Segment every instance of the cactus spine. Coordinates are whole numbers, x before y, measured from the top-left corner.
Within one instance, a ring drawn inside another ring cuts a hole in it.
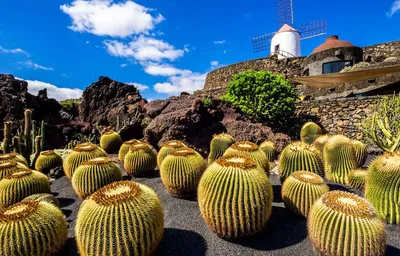
[[[215,160],[222,156],[227,149],[233,144],[235,143],[233,137],[228,134],[224,133],[221,134],[215,135],[214,135],[212,141],[211,139],[210,148],[210,152],[208,156],[208,164],[212,164]]]
[[[119,151],[118,158],[123,164],[124,160],[124,159],[129,150],[130,146],[134,144],[140,143],[140,141],[135,139],[134,139],[127,141],[122,144]]]
[[[364,190],[366,181],[367,174],[368,174],[367,170],[357,169],[358,170],[354,170],[350,171],[347,177],[346,184],[351,187],[355,189],[362,190]]]
[[[271,141],[263,141],[259,146],[259,147],[266,155],[270,163],[276,160],[277,151],[276,150],[275,143]]]
[[[10,152],[10,146],[12,142],[11,127],[11,122],[5,122],[4,125],[4,137],[2,146],[3,148],[3,154],[6,154]]]
[[[54,205],[58,207],[60,207],[60,204],[57,198],[54,196],[50,194],[46,193],[37,193],[39,194],[34,194],[29,196],[25,198],[20,202],[22,202],[30,200],[35,200],[41,202],[46,202]]]
[[[14,172],[25,169],[29,169],[25,165],[15,161],[10,161],[6,162],[0,163],[0,180],[1,180],[8,175]]]
[[[364,164],[368,156],[367,146],[363,143],[360,141],[356,140],[352,140],[353,148],[354,146],[356,160],[357,164],[357,168],[361,168]]]
[[[35,163],[35,168],[36,170],[46,174],[52,169],[59,166],[63,166],[63,161],[61,156],[56,153],[52,150],[48,150],[50,151],[45,151],[41,152]]]
[[[147,143],[138,143],[130,146],[129,152],[126,155],[124,161],[124,167],[128,175],[133,176],[142,176],[152,171],[156,168],[157,164],[157,156]]]
[[[161,203],[155,192],[147,186],[130,181],[119,181],[108,185],[100,189],[89,197],[82,203],[78,213],[75,229],[76,240],[80,255],[153,255],[163,236],[164,229],[163,214]]]
[[[176,149],[182,148],[186,148],[187,146],[183,143],[180,141],[176,140],[172,140],[167,142],[161,147],[161,148],[158,153],[157,158],[157,166],[160,167],[162,162],[167,155],[172,151]]]
[[[300,134],[301,140],[303,143],[312,144],[316,139],[317,138],[322,135],[322,130],[320,126],[313,122],[307,122],[302,126]]]
[[[119,134],[114,131],[107,131],[101,136],[100,141],[100,147],[107,152],[107,153],[112,154],[118,151],[122,144],[122,140]]]
[[[326,193],[319,198],[312,207],[308,219],[308,233],[317,254],[322,255],[347,255],[352,256],[385,255],[386,239],[385,225],[382,220],[378,217],[373,206],[366,200],[354,194],[341,191],[332,191]]]
[[[9,154],[0,155],[0,163],[3,163],[11,161],[15,161],[23,164],[28,167],[29,166],[27,161],[23,156],[18,154],[19,153],[7,153]]]

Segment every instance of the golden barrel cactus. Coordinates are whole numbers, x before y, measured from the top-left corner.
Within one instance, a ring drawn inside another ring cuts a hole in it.
[[[208,157],[208,164],[212,164],[215,160],[222,156],[227,149],[233,144],[235,143],[235,142],[234,138],[230,135],[225,133],[221,133],[221,134],[214,135],[213,138],[210,143],[210,151]]]
[[[346,184],[351,187],[360,190],[364,190],[367,176],[368,173],[367,170],[357,169],[349,172],[349,173],[346,180]]]
[[[140,141],[135,139],[133,139],[128,141],[127,141],[122,144],[119,150],[118,157],[118,158],[123,164],[124,160],[124,159],[129,150],[130,146],[135,144],[140,143]]]
[[[267,141],[262,142],[259,146],[259,147],[266,155],[270,163],[276,160],[277,151],[276,150],[275,143],[267,140]]]
[[[58,207],[60,207],[60,204],[57,198],[51,194],[45,193],[37,193],[39,194],[34,194],[27,197],[22,200],[22,202],[24,201],[31,200],[42,201],[53,204],[54,205]]]
[[[157,155],[157,166],[160,167],[162,162],[164,159],[170,152],[180,148],[184,148],[188,147],[182,142],[177,140],[173,140],[166,142],[160,149]]]
[[[46,174],[50,172],[50,170],[59,166],[63,166],[63,161],[61,156],[56,153],[52,150],[48,150],[50,151],[42,151],[36,161],[35,166],[35,170],[39,171]]]
[[[117,132],[113,131],[108,131],[104,133],[103,133],[100,139],[100,147],[109,154],[112,154],[118,152],[122,144],[122,140],[120,136]]]
[[[10,161],[14,161],[19,162],[23,164],[28,167],[29,167],[29,165],[27,161],[22,155],[15,153],[10,153],[6,154],[0,155],[0,163],[2,163]]]
[[[320,126],[313,122],[306,122],[302,127],[300,133],[301,140],[303,143],[312,144],[316,139],[317,138],[322,135],[323,132]]]
[[[365,163],[368,156],[367,145],[366,146],[363,142],[356,140],[352,140],[353,148],[354,146],[356,160],[357,164],[357,168],[361,168],[364,164]]]
[[[23,164],[22,163],[11,160],[11,161],[0,163],[0,180],[12,173],[18,171],[22,169],[29,169],[28,167]]]
[[[147,174],[155,169],[157,165],[157,156],[156,154],[147,143],[138,143],[130,146],[129,152],[126,155],[124,161],[124,167],[128,175],[133,176],[142,176]]]
[[[324,147],[327,141],[329,140],[330,136],[328,135],[322,135],[315,139],[314,143],[313,144],[323,155],[324,149]]]
[[[247,141],[242,141],[240,142],[235,143],[225,151],[224,156],[234,155],[239,154],[243,154],[251,158],[256,161],[257,164],[265,170],[268,176],[270,172],[269,167],[269,161],[265,153],[261,150],[257,144]]]

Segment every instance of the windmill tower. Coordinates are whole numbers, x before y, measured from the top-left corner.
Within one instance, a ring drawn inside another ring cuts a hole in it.
[[[292,27],[294,23],[293,7],[292,0],[276,0],[276,5],[279,30],[274,32],[255,37],[252,40],[254,53],[269,50],[271,55],[277,55],[279,59],[301,56],[301,52],[300,41],[311,38],[327,34],[327,26],[326,19],[323,19],[300,25],[296,29]]]

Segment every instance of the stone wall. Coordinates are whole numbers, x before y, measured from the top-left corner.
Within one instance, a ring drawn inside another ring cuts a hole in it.
[[[383,61],[384,60],[389,57],[400,57],[400,40],[396,41],[390,42],[368,46],[362,48],[364,53],[363,57],[364,61],[379,62]]]

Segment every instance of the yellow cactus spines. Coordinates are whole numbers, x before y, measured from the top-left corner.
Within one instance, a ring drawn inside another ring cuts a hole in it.
[[[119,181],[108,185],[95,192],[82,203],[78,212],[75,230],[77,244],[80,255],[122,255],[126,256],[135,255],[153,255],[163,236],[164,229],[163,212],[160,200],[154,191],[147,186],[131,181]]]
[[[349,172],[349,173],[346,180],[346,184],[351,187],[360,190],[364,190],[367,176],[368,173],[367,170],[357,169]]]
[[[107,157],[107,153],[105,151],[94,144],[90,143],[81,143],[83,144],[78,144],[66,158],[64,162],[64,171],[66,176],[70,179],[71,179],[74,172],[77,167],[84,162],[94,158],[101,157]]]
[[[29,169],[25,165],[15,161],[11,160],[11,161],[0,163],[0,180],[12,173],[22,169]]]
[[[114,182],[122,180],[122,170],[119,165],[112,161],[107,157],[99,157],[87,161],[81,164],[75,171],[71,180],[73,188],[81,199],[85,199],[85,198],[99,189],[104,186]]]
[[[68,225],[61,210],[54,205],[46,202],[41,202],[34,200],[27,200],[27,201],[16,203],[6,208],[0,209],[0,249],[1,255],[56,255],[63,247],[68,237]]]
[[[389,223],[394,224],[400,224],[400,152],[396,153],[387,153],[375,159],[369,167],[365,187],[365,196],[377,210],[378,215]]]
[[[42,201],[53,204],[54,205],[58,207],[60,207],[60,204],[57,198],[54,196],[50,194],[46,193],[37,193],[39,194],[34,194],[27,197],[22,200],[22,202],[30,200],[35,200],[40,202]]]
[[[269,161],[270,162],[274,162],[272,161],[276,160],[277,151],[276,150],[275,143],[267,140],[267,141],[262,142],[259,146],[259,147],[266,155]]]
[[[329,191],[329,187],[325,183],[322,177],[314,173],[309,172],[305,171],[296,171],[289,176],[285,181],[282,186],[282,197],[285,207],[289,210],[293,212],[302,216],[307,217],[311,208],[311,207],[320,196]]]
[[[318,199],[312,207],[308,219],[308,233],[317,254],[332,256],[341,255],[356,256],[385,255],[386,237],[385,224],[378,216],[373,206],[365,199],[351,193],[340,191],[332,191],[324,194]]]
[[[171,152],[167,156],[163,161],[160,167],[160,175],[163,183],[170,194],[177,197],[182,197],[182,198],[194,196],[197,191],[198,184],[203,173],[206,168],[206,163],[202,156],[197,152],[190,148],[182,148]]]
[[[242,154],[234,154],[226,156],[222,156],[206,169],[200,181],[198,188],[198,199],[200,211],[203,218],[211,230],[224,239],[234,240],[253,235],[262,231],[270,217],[272,209],[273,191],[268,177],[264,170],[251,158]]]
[[[286,147],[282,152],[280,157],[279,174],[282,182],[293,173],[297,171],[306,171],[318,174],[322,177],[324,177],[324,170],[323,159],[321,153],[315,146],[301,142],[293,142]]]
[[[29,167],[27,160],[21,155],[14,152],[12,153],[11,153],[0,155],[0,163],[2,163],[10,161],[14,161],[19,162],[23,164],[28,167]]]
[[[317,138],[322,135],[323,132],[320,126],[313,122],[307,122],[302,126],[300,134],[301,140],[303,143],[312,144],[315,140]]]
[[[325,143],[329,140],[330,136],[328,135],[322,135],[315,139],[314,143],[313,144],[323,155]]]
[[[61,156],[56,153],[52,150],[48,150],[50,151],[42,151],[36,161],[35,166],[35,170],[39,171],[46,174],[52,169],[59,166],[63,166],[63,161]]]
[[[324,152],[325,172],[326,178],[331,181],[344,184],[347,178],[349,172],[357,168],[357,164],[355,155],[355,151],[352,143],[350,139],[345,136],[341,135],[336,135],[331,137],[326,143],[324,147]]]
[[[212,141],[211,139],[210,147],[210,151],[208,157],[208,164],[212,164],[215,160],[222,156],[227,149],[233,144],[235,143],[235,142],[234,138],[230,135],[225,133],[221,133],[221,134],[214,135]]]
[[[100,139],[100,147],[104,150],[109,154],[112,154],[118,152],[122,144],[122,140],[120,136],[117,132],[113,131],[108,131],[104,133],[103,133]]]
[[[162,162],[164,159],[170,152],[180,148],[184,148],[188,147],[182,142],[177,140],[173,140],[166,142],[160,149],[157,156],[157,166],[160,167]]]
[[[225,151],[224,156],[226,156],[234,154],[242,154],[246,155],[254,160],[261,167],[266,171],[269,176],[270,171],[269,168],[269,161],[265,153],[261,150],[257,144],[247,141],[242,141],[240,142],[235,143]]]
[[[118,157],[118,158],[123,164],[124,160],[124,159],[129,150],[130,146],[134,144],[140,143],[140,141],[135,139],[133,139],[128,141],[127,141],[122,144],[119,150]]]
[[[39,172],[28,169],[22,169],[11,173],[0,181],[0,207],[6,207],[21,201],[26,197],[34,194],[41,193],[50,193],[50,182],[47,176]]]
[[[353,148],[354,146],[356,160],[357,164],[357,168],[361,168],[364,164],[368,156],[367,145],[366,145],[360,141],[356,140],[352,140]]]
[[[142,142],[132,145],[130,147],[128,152],[125,157],[124,162],[124,167],[128,175],[133,176],[143,176],[147,174],[155,169],[157,165],[157,156],[156,154],[147,143]]]

